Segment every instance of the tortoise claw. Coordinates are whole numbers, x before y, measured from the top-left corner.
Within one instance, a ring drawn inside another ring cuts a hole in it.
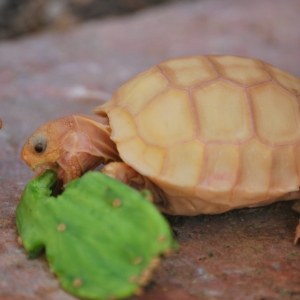
[[[300,221],[299,219],[299,223],[297,227],[296,226],[296,231],[294,241],[294,245],[296,245],[300,237]]]

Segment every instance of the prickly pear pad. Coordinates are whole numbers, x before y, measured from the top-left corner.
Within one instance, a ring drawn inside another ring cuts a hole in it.
[[[52,186],[56,180],[56,172],[48,170],[41,176],[29,182],[25,188],[17,209],[17,225],[24,247],[28,252],[30,258],[35,258],[44,247],[51,268],[58,277],[63,288],[77,296],[89,299],[125,298],[137,292],[141,286],[147,283],[160,255],[176,247],[169,225],[150,201],[142,194],[121,183],[98,172],[89,172],[82,177],[71,182],[62,194],[56,198],[50,196]]]

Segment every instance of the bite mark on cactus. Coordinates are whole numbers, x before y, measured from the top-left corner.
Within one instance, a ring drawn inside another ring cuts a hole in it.
[[[76,278],[75,280],[74,278],[73,285],[75,287],[79,287],[83,285],[81,284],[83,284],[81,279],[80,278]]]
[[[19,235],[17,239],[19,245],[22,246],[23,244],[23,243],[22,239]]]
[[[63,223],[62,223],[58,225],[57,228],[58,231],[65,231],[66,229],[66,225]]]
[[[143,258],[142,257],[138,257],[134,259],[133,262],[134,265],[140,264],[143,260]]]
[[[135,292],[134,294],[137,296],[142,296],[144,294],[144,290],[142,288],[138,288]]]
[[[153,196],[149,190],[141,190],[140,192],[148,201],[153,203]]]
[[[112,205],[115,207],[119,207],[121,205],[122,201],[119,199],[117,198],[113,200]]]
[[[161,235],[160,237],[159,235],[158,241],[161,243],[165,242],[167,239],[167,237],[163,235]]]
[[[137,283],[138,282],[138,278],[136,276],[133,276],[129,277],[128,281],[131,283]]]
[[[167,257],[173,254],[175,252],[170,248],[169,248],[165,250],[164,251],[163,253],[165,257]]]
[[[139,280],[139,284],[142,286],[146,285],[148,283],[152,276],[153,272],[160,264],[161,259],[158,257],[154,257],[156,258],[153,258],[149,265],[147,269],[144,270]]]

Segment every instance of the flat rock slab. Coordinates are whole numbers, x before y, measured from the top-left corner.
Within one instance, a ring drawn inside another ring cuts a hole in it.
[[[34,260],[28,260],[24,249],[18,245],[15,221],[15,211],[21,192],[33,174],[19,158],[20,150],[27,137],[40,125],[52,119],[73,113],[90,113],[92,108],[109,99],[113,91],[132,76],[169,57],[207,53],[220,54],[224,53],[257,57],[300,76],[299,56],[300,40],[299,14],[300,4],[299,0],[255,0],[249,1],[227,0],[210,0],[172,4],[147,10],[125,17],[112,18],[86,23],[66,32],[51,32],[0,43],[0,114],[3,121],[3,127],[0,134],[0,300],[16,299],[21,300],[70,300],[74,298],[61,289],[54,275],[50,272],[44,256]],[[164,261],[150,285],[146,289],[144,295],[131,299],[179,299],[183,300],[200,299],[300,299],[300,246],[293,246],[293,239],[299,216],[291,210],[291,201],[255,209],[243,209],[215,216],[173,217],[169,219],[181,247],[179,251]]]

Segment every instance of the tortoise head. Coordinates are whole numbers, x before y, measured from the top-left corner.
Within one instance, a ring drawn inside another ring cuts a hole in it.
[[[110,161],[120,160],[115,144],[110,138],[110,129],[107,118],[96,116],[81,115],[77,114],[54,120],[39,127],[35,133],[28,139],[24,145],[21,153],[21,157],[30,168],[36,172],[35,177],[39,176],[47,169],[52,169],[57,170],[59,178],[66,183],[75,178],[80,176],[87,171],[95,168],[102,163]]]
[[[49,168],[54,168],[56,162],[65,152],[61,143],[64,139],[68,132],[68,127],[66,121],[66,117],[62,119],[55,120],[45,124],[38,128],[36,132],[30,136],[24,145],[21,153],[21,157],[25,162],[32,170],[37,171],[41,166]]]

